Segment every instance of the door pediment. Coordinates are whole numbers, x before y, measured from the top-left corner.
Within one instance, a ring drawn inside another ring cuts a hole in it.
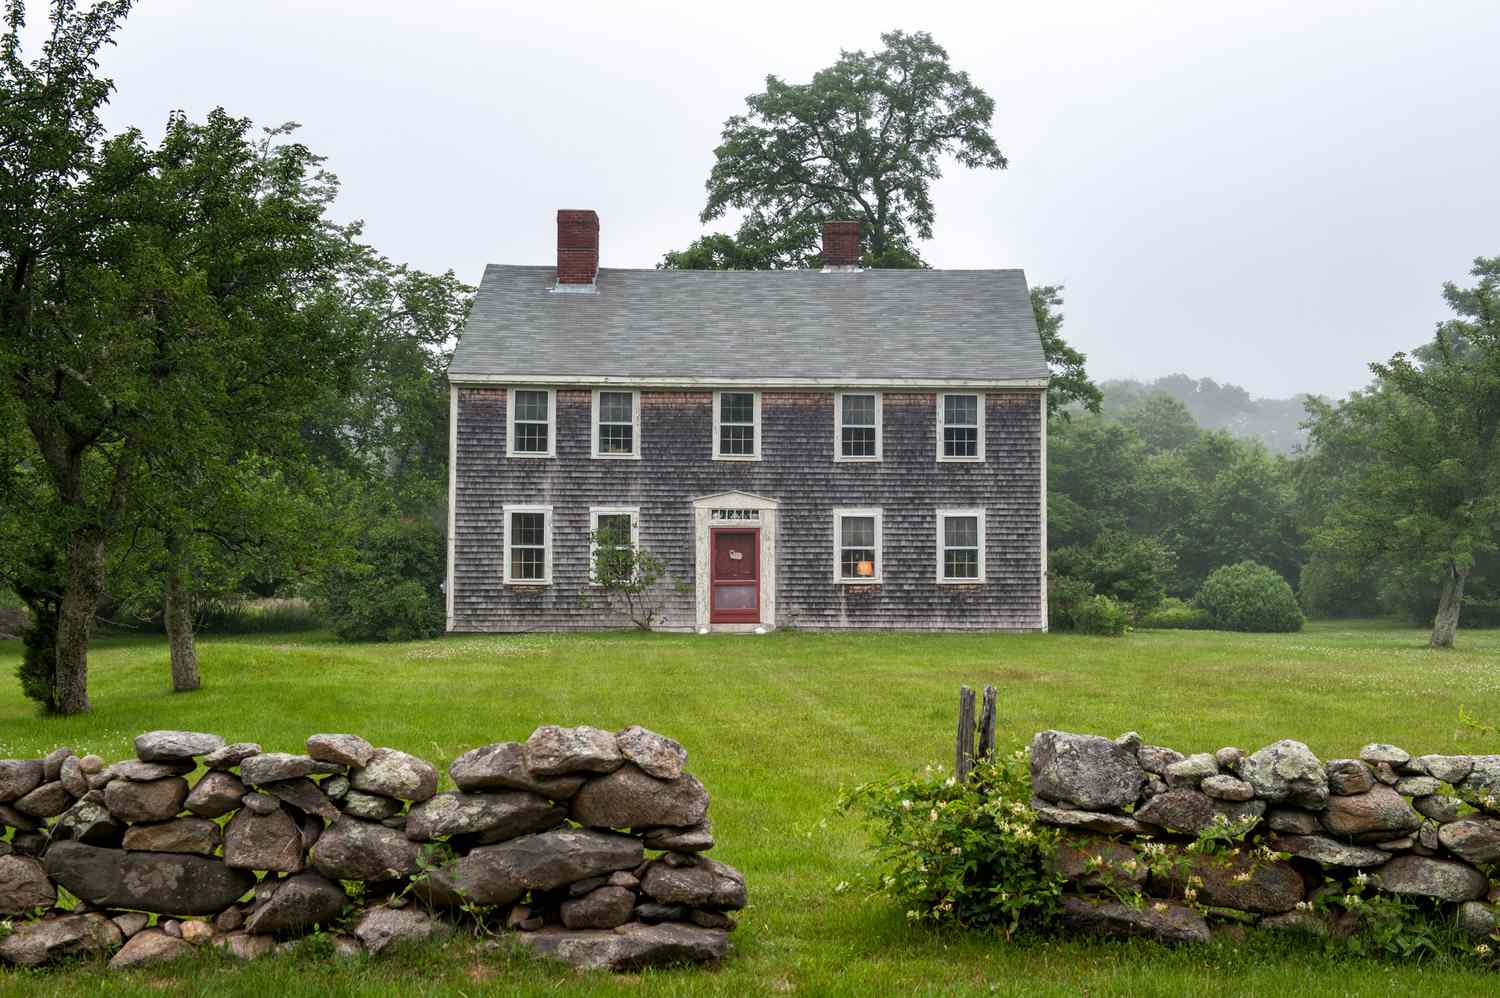
[[[780,505],[778,500],[737,490],[731,490],[693,499],[692,504],[695,509],[743,509],[776,510]]]

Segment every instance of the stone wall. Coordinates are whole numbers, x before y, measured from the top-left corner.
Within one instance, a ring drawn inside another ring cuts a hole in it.
[[[1500,755],[1417,755],[1390,744],[1367,744],[1355,758],[1321,761],[1302,743],[1286,739],[1249,754],[1233,747],[1189,755],[1144,743],[1134,732],[1115,739],[1045,730],[1034,736],[1029,749],[1034,807],[1041,822],[1070,830],[1058,854],[1058,868],[1069,882],[1063,904],[1065,921],[1074,931],[1121,936],[1145,935],[1176,941],[1207,940],[1214,923],[1262,926],[1337,935],[1358,931],[1360,918],[1340,898],[1386,894],[1436,905],[1478,941],[1500,928],[1500,884],[1486,876],[1500,860]],[[1219,847],[1185,847],[1217,833]],[[1151,903],[1130,904],[1119,899],[1137,893]]]
[[[73,954],[110,954],[116,967],[176,958],[205,943],[245,958],[265,955],[318,928],[332,933],[339,952],[378,952],[394,941],[429,937],[482,922],[534,950],[582,966],[616,969],[721,959],[747,891],[739,871],[703,855],[714,846],[704,785],[683,769],[688,754],[679,743],[635,725],[616,734],[590,727],[541,726],[525,741],[487,745],[459,756],[448,772],[457,789],[438,793],[439,771],[420,758],[343,733],[309,736],[304,755],[262,751],[260,746],[195,732],[153,731],[134,739],[137,758],[112,764],[62,748],[41,759],[0,761],[0,964],[34,966]],[[57,907],[59,886],[82,902],[71,909]]]

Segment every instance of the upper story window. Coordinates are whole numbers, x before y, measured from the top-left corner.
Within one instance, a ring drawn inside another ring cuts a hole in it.
[[[508,416],[507,455],[517,457],[553,457],[555,453],[555,393],[549,389],[510,389],[507,410]]]
[[[759,443],[761,406],[759,393],[722,391],[715,393],[714,426],[714,460],[758,460],[760,455]]]
[[[945,393],[938,396],[938,426],[937,453],[939,461],[983,461],[984,449],[984,395]]]
[[[504,582],[508,584],[535,585],[546,585],[551,583],[552,549],[552,506],[504,506]]]
[[[833,575],[837,583],[877,583],[881,582],[883,530],[881,509],[845,509],[834,509],[835,562]]]
[[[882,448],[882,401],[880,393],[840,393],[835,396],[836,435],[835,446],[835,461],[880,461]]]
[[[938,509],[937,514],[937,582],[942,583],[977,583],[985,581],[985,533],[983,509]]]
[[[593,436],[592,457],[597,458],[628,459],[639,458],[639,393],[635,391],[597,390],[593,393]]]

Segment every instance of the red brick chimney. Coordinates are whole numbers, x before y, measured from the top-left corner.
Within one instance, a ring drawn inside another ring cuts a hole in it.
[[[593,285],[597,274],[599,255],[599,218],[594,210],[561,210],[557,211],[557,283],[565,285]]]
[[[823,224],[823,238],[822,261],[824,268],[849,267],[857,267],[859,260],[859,235],[860,223],[856,221],[828,221]]]

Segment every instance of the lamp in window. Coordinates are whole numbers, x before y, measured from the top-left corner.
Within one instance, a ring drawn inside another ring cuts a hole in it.
[[[874,564],[873,560],[859,560],[856,565],[856,575],[863,577],[872,577],[874,573]]]

